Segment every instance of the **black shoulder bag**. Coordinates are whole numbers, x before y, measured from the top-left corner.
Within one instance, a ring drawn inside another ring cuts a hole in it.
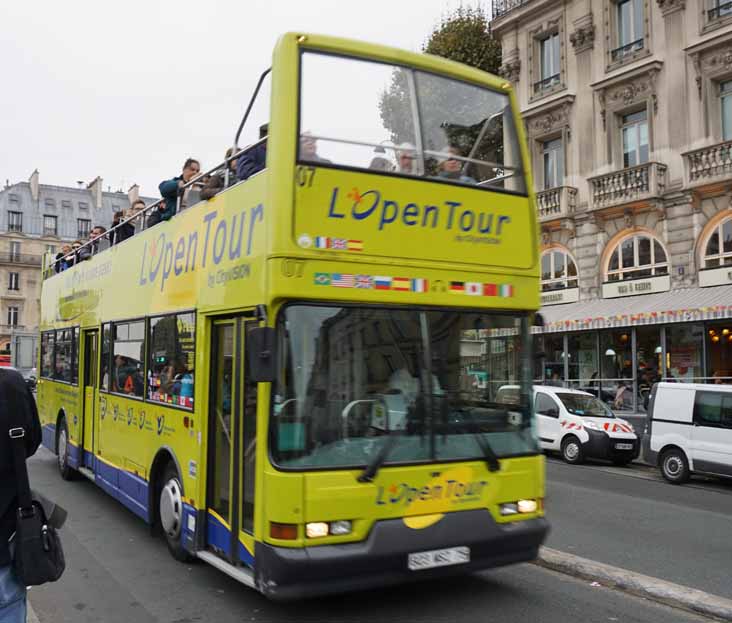
[[[59,580],[65,568],[65,559],[61,542],[55,527],[60,527],[65,519],[66,512],[58,506],[49,511],[51,522],[48,518],[42,502],[32,497],[29,482],[26,460],[24,439],[26,432],[22,426],[10,428],[9,434],[13,451],[14,469],[17,481],[18,502],[16,530],[13,540],[14,550],[13,567],[20,580],[27,586],[39,585]]]

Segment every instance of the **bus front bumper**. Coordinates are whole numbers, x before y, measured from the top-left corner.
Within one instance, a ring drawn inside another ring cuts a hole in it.
[[[364,542],[299,548],[283,548],[257,542],[255,552],[257,586],[268,598],[280,600],[299,599],[325,594],[346,592],[414,581],[468,573],[509,564],[534,560],[550,528],[544,517],[498,524],[486,509],[447,513],[439,522],[427,528],[416,530],[407,527],[401,518],[376,522],[367,538]],[[408,554],[467,545],[470,549],[470,563],[414,571],[407,569]]]

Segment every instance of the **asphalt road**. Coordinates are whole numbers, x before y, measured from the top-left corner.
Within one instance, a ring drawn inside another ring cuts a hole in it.
[[[484,621],[517,623],[523,621],[600,623],[608,621],[654,623],[696,622],[705,619],[530,565],[521,565],[451,580],[417,584],[289,604],[272,603],[205,564],[184,565],[171,559],[162,541],[151,537],[146,525],[88,481],[63,482],[57,474],[53,455],[42,449],[29,463],[34,487],[54,498],[71,512],[62,534],[68,563],[67,571],[59,583],[33,588],[29,597],[41,623],[130,623],[162,622],[167,623],[273,621],[378,621],[467,622]],[[549,484],[557,498],[551,508],[558,514],[560,496],[571,494],[577,487],[557,481]],[[564,529],[556,529],[559,541]],[[551,464],[550,474],[559,471]]]
[[[732,599],[732,482],[695,478],[688,485],[676,486],[665,483],[657,469],[635,464],[623,469],[598,462],[580,466],[570,466],[551,457],[547,462],[547,514],[553,527],[546,545],[556,549],[687,586]]]

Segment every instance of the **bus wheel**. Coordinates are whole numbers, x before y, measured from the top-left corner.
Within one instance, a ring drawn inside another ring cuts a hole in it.
[[[583,451],[579,439],[573,435],[570,435],[562,441],[561,449],[562,457],[567,463],[574,464],[582,463],[584,459]]]
[[[69,454],[69,438],[68,427],[66,422],[66,418],[62,416],[58,424],[56,438],[57,462],[60,475],[65,480],[69,481],[74,479],[75,475],[75,470],[71,468],[68,462]]]
[[[183,562],[190,561],[193,557],[183,548],[181,540],[183,516],[182,488],[175,464],[171,462],[166,465],[163,475],[158,507],[159,520],[169,551],[175,559]]]
[[[690,476],[690,472],[687,459],[683,451],[676,448],[672,448],[663,453],[660,463],[662,475],[669,483],[676,484],[681,484],[687,482]]]

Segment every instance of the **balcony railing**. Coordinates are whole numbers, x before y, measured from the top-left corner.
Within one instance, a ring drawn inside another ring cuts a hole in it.
[[[564,218],[574,213],[576,204],[577,189],[573,187],[563,186],[540,191],[536,194],[538,211],[539,218],[541,222]]]
[[[643,49],[644,45],[644,39],[640,37],[640,39],[619,47],[611,51],[611,55],[612,61],[617,61],[622,59],[636,51]]]
[[[494,17],[499,17],[513,10],[531,2],[531,0],[493,0],[493,11]]]
[[[697,184],[713,182],[723,178],[728,178],[732,173],[732,140],[688,152],[683,154],[685,160],[688,179],[688,184]]]
[[[644,164],[624,169],[589,179],[592,209],[597,210],[661,196],[665,190],[667,166],[663,164],[654,162]]]
[[[39,255],[24,254],[18,253],[10,253],[6,252],[4,253],[0,253],[0,264],[6,263],[21,264],[33,266],[41,266],[41,256]]]
[[[539,93],[559,83],[560,81],[560,74],[555,74],[534,83],[534,94]]]

